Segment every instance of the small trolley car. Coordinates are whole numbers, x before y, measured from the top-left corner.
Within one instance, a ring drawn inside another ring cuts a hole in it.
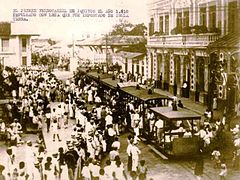
[[[192,111],[185,108],[179,108],[175,110],[171,107],[153,107],[149,109],[154,113],[155,117],[156,133],[154,134],[156,141],[155,145],[167,156],[191,156],[196,155],[199,151],[199,138],[195,134],[195,130],[199,125],[201,119],[200,115]]]

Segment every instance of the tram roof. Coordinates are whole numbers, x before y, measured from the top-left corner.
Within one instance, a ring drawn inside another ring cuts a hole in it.
[[[157,113],[163,120],[200,120],[202,116],[188,109],[184,108],[178,108],[178,110],[173,112],[172,107],[152,107],[154,108],[150,108],[153,112]]]
[[[127,93],[144,101],[152,100],[157,99],[171,99],[167,96],[163,95],[153,92],[152,94],[148,94],[148,90],[146,89],[141,88],[137,90],[135,86],[128,86],[130,87],[125,87],[121,88],[121,90]]]
[[[107,85],[114,88],[117,88],[117,86],[120,81],[119,79],[112,80],[112,78],[104,78],[106,79],[102,79],[102,83],[103,82]]]
[[[96,71],[91,71],[86,74],[95,78],[98,78],[99,75],[100,79],[104,79],[112,77],[113,75],[105,73],[105,74],[94,72]]]
[[[99,73],[95,70],[94,70],[87,72],[89,69],[87,68],[79,68],[80,71],[88,75],[89,76],[93,77],[94,78],[98,78],[99,75],[100,79],[103,79],[112,77],[112,75],[110,74],[104,73],[106,74]]]

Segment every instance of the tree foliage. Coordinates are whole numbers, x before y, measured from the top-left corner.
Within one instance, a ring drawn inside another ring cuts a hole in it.
[[[144,36],[145,32],[146,34],[147,27],[143,24],[145,23],[137,24],[135,25],[130,23],[126,21],[123,21],[119,24],[117,24],[113,26],[113,29],[111,33],[109,34],[114,35],[120,35],[125,36],[123,35],[139,36]]]
[[[59,58],[55,56],[51,55],[41,55],[38,53],[32,53],[32,65],[51,65],[49,64],[57,65],[58,63]]]
[[[49,38],[48,41],[48,42],[51,46],[56,44],[57,42]]]

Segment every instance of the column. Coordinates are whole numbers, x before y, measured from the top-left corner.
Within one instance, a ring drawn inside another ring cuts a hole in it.
[[[221,4],[220,5],[221,9],[220,14],[221,12],[221,28],[220,26],[221,30],[221,35],[224,35],[225,33],[225,27],[224,29],[225,25],[225,10],[224,3],[225,5],[224,0],[221,0]]]
[[[155,49],[155,52],[153,54],[153,69],[152,67],[153,71],[153,77],[151,77],[155,80],[157,80],[157,54]]]
[[[228,2],[226,2],[224,6],[225,8],[225,29],[224,33],[227,34],[228,32],[228,19],[229,21],[228,16]]]
[[[133,74],[135,75],[137,71],[137,64],[135,63],[133,63],[134,67],[134,71]]]
[[[176,19],[175,8],[176,7],[172,6],[171,7],[170,13],[171,12],[169,15],[170,29],[170,33],[172,29],[176,27]]]
[[[209,9],[209,5],[210,4],[206,3],[206,27],[209,28],[209,13],[210,15]]]
[[[149,52],[148,53],[147,56],[144,58],[144,78],[147,79],[148,76],[148,61],[149,61]],[[149,51],[149,50],[148,50]]]
[[[155,28],[154,26],[154,32],[159,31],[159,17],[157,13],[154,18],[154,24]]]
[[[165,14],[163,14],[163,32],[166,33],[165,30]]]
[[[174,84],[174,55],[172,52],[170,55],[170,80],[169,84],[173,86]]]
[[[165,77],[164,73],[165,75],[165,55],[163,51],[162,58],[162,63],[161,67],[162,77],[162,84],[164,81]],[[162,85],[162,87],[163,87],[163,86]]]
[[[142,74],[142,66],[143,60],[139,60],[139,74],[143,75]]]
[[[196,24],[194,25],[200,25],[201,24],[200,19],[201,21],[200,14],[200,8],[198,4],[196,4],[196,14],[195,12],[196,16]]]
[[[183,28],[185,18],[184,17],[184,9],[182,7],[181,14],[181,22],[182,26],[181,24],[182,28]]]
[[[196,84],[195,80],[196,78],[196,57],[194,52],[191,52],[190,59],[190,84],[189,82],[190,86],[190,98],[193,100],[195,100],[195,94],[196,86],[195,88]]]
[[[174,65],[175,67],[174,62],[174,55],[171,51],[170,56],[170,68],[169,72],[170,70],[169,74],[170,72],[169,85],[169,90],[171,94],[174,94],[175,93],[174,84],[175,75],[174,70],[175,72],[175,68]]]
[[[184,67],[184,56],[180,55],[180,78],[181,76],[180,83],[181,87],[182,86],[184,79],[183,80],[184,75],[184,71],[183,73]]]
[[[218,28],[222,27],[221,26],[220,22],[221,24],[220,20],[221,20],[219,16],[220,16],[221,12],[220,13],[221,8],[220,3],[219,1],[216,1],[216,27]]]

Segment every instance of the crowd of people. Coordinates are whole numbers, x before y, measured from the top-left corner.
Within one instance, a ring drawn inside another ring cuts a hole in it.
[[[135,127],[135,123],[140,123],[131,121],[130,116],[126,123],[125,116],[131,115],[130,111],[138,113],[139,110],[135,109],[129,101],[131,110],[124,108],[118,92],[114,92],[103,89],[97,82],[91,80],[85,76],[79,76],[72,80],[68,80],[63,83],[57,80],[55,76],[47,71],[23,69],[5,69],[2,74],[7,84],[8,76],[14,76],[16,81],[14,86],[9,91],[13,98],[6,106],[4,126],[1,120],[1,129],[7,133],[6,139],[10,146],[7,150],[9,160],[5,167],[9,178],[14,179],[26,178],[31,179],[61,179],[62,175],[67,172],[69,179],[128,179],[123,165],[119,155],[120,146],[119,135],[125,129],[124,124],[128,125],[127,128]],[[125,152],[129,155],[128,165],[128,170],[133,178],[146,179],[147,170],[144,159],[140,161],[140,151],[138,147],[139,139],[139,130],[134,130],[134,135],[128,137],[128,146]],[[59,147],[58,151],[50,156],[46,152],[41,133],[43,123],[46,123],[48,133],[53,135],[52,140],[56,141],[66,140],[66,147]],[[38,145],[37,152],[34,148],[31,141],[25,142],[21,140],[21,134],[30,128],[37,129],[39,133]],[[21,161],[18,165],[15,161],[15,147],[19,146],[24,143],[27,143],[26,162]],[[72,133],[71,138],[67,140],[60,136],[60,132],[65,128],[71,128]],[[51,102],[57,102],[57,107],[51,108]],[[76,122],[71,127],[68,120],[72,119]]]

